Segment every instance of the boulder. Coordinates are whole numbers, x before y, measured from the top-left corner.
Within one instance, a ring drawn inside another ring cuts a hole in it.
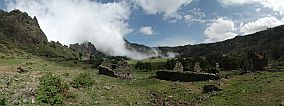
[[[220,91],[223,90],[214,85],[204,85],[203,88],[203,93],[208,93],[216,91]]]

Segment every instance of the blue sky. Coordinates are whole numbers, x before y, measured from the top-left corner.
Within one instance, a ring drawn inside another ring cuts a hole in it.
[[[119,16],[118,23],[122,23],[120,30],[128,30],[128,31],[121,33],[125,37],[131,42],[139,43],[151,46],[177,46],[189,44],[209,43],[221,41],[232,38],[239,35],[243,35],[253,33],[270,27],[274,27],[284,23],[284,1],[280,0],[90,0],[92,1],[84,0],[91,3],[96,2],[97,4],[106,5],[107,3],[116,4],[121,4],[122,6],[127,12],[124,11],[126,18],[123,15],[123,13],[116,15]],[[3,9],[10,10],[13,8],[19,8],[22,10],[26,10],[28,13],[37,15],[35,11],[40,8],[28,5],[29,0],[19,0],[15,0],[14,5],[10,2],[2,2],[5,0],[0,0],[0,7]],[[52,40],[63,40],[50,36],[55,33],[49,33],[50,28],[43,26],[43,28],[47,35]],[[96,12],[97,11],[90,7],[90,11]],[[23,2],[28,6],[19,5]],[[39,16],[40,20],[46,21]],[[43,7],[51,10],[50,7]],[[61,41],[67,43],[70,41]],[[114,26],[121,26],[115,24]],[[37,1],[35,0],[30,0],[31,1]]]

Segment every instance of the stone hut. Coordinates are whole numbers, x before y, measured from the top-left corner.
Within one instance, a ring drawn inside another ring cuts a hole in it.
[[[104,59],[104,61],[102,63],[99,67],[99,74],[101,74],[113,77],[124,79],[133,79],[132,72],[131,74],[131,69],[127,62],[128,61],[123,60],[119,61],[116,65],[113,65],[108,59]]]
[[[183,72],[183,68],[184,68],[181,62],[177,61],[175,66],[173,70],[175,72]]]
[[[112,69],[113,65],[109,59],[105,58],[104,57],[102,64],[101,62],[101,66],[104,66],[109,68]]]
[[[264,70],[264,66],[265,68],[268,64],[268,60],[265,55],[265,53],[258,51],[249,51],[244,57],[241,62],[241,67],[243,71],[257,71]]]

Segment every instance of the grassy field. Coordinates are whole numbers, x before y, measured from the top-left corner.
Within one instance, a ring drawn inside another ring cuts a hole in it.
[[[98,75],[98,70],[91,68],[91,65],[87,65],[79,62],[78,64],[73,61],[53,60],[48,60],[43,58],[26,55],[22,56],[10,56],[0,53],[0,97],[5,98],[8,105],[13,105],[18,102],[22,105],[27,104],[25,105],[31,104],[31,98],[27,94],[32,90],[38,90],[39,78],[45,74],[50,73],[61,78],[63,83],[70,85],[75,77],[76,77],[81,73],[88,73],[93,79],[94,84],[92,86],[83,88],[73,88],[71,85],[68,91],[72,94],[72,98],[64,98],[64,105],[103,105],[101,106],[115,105],[123,106],[128,105],[158,105],[161,103],[166,103],[172,101],[176,103],[188,103],[197,104],[203,106],[230,106],[234,105],[239,106],[277,106],[280,102],[284,100],[284,72],[263,72],[249,73],[241,76],[238,71],[233,71],[221,72],[222,79],[215,81],[187,82],[175,82],[159,80],[152,77],[155,76],[155,71],[146,72],[142,72],[134,70],[134,80],[128,80],[118,79],[102,75]],[[218,86],[223,90],[219,92],[207,93],[209,94],[202,93],[202,87],[208,84],[213,84]],[[17,67],[23,67],[28,69],[28,72],[24,73],[17,73]],[[167,60],[151,60],[151,62],[159,61],[165,61]],[[150,60],[142,60],[146,62]]]

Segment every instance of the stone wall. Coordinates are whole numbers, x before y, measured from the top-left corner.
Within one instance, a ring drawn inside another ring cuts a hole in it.
[[[188,82],[201,81],[214,80],[218,80],[219,78],[218,76],[214,74],[204,73],[195,73],[191,72],[193,73],[177,72],[163,71],[159,71],[155,74],[157,75],[156,78],[159,79],[164,80],[175,81]]]
[[[99,69],[99,74],[106,75],[112,77],[118,78],[118,77],[115,72],[111,69],[107,67],[101,66],[100,64]]]

